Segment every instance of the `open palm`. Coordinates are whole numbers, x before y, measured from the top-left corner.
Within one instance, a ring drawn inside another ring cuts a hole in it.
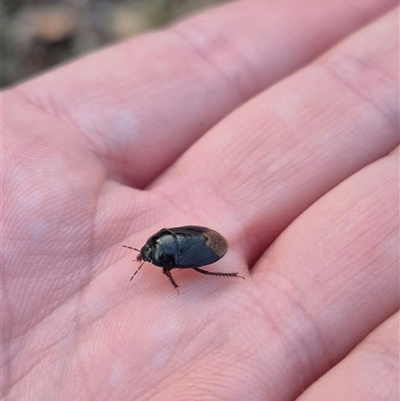
[[[3,321],[2,351],[3,397],[7,400],[248,400],[396,400],[397,389],[398,273],[397,269],[398,213],[398,146],[397,10],[390,12],[396,1],[360,1],[350,13],[346,0],[317,5],[288,2],[242,1],[209,11],[158,33],[152,33],[96,53],[3,93],[2,203]],[[131,283],[136,253],[120,246],[141,247],[158,229],[191,224],[214,228],[228,240],[230,251],[207,271],[239,272],[246,280],[206,276],[189,269],[172,271],[181,291],[179,296],[159,268],[147,263]]]

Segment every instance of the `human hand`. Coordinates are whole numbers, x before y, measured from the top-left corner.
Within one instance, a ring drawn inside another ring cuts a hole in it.
[[[307,3],[250,1],[234,3],[195,17],[163,32],[149,34],[103,50],[3,93],[3,252],[3,396],[5,400],[293,400],[305,389],[299,400],[396,400],[398,309],[398,153],[397,11],[384,15],[396,4],[393,0],[362,1],[350,11],[348,2]],[[140,247],[157,229],[188,224],[205,225],[225,235],[231,248],[209,271],[238,271],[246,281],[203,276],[189,269],[171,271],[181,290],[179,297],[159,268],[146,264],[131,283],[135,254],[120,246],[124,244]]]

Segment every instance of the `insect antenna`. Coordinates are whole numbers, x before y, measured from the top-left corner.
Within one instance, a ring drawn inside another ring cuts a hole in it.
[[[140,265],[139,267],[135,272],[130,279],[130,281],[132,281],[134,277],[138,272],[141,268],[145,262],[144,260]]]
[[[136,248],[130,246],[122,245],[123,247],[134,250],[140,252],[140,250]]]
[[[140,265],[138,269],[135,272],[130,279],[130,281],[132,281],[134,277],[138,272],[141,268],[145,262],[144,260]],[[138,251],[140,253],[140,250],[136,248],[129,246],[125,245],[121,245],[124,247],[132,250]],[[140,254],[139,254],[137,258],[137,261],[143,260],[140,258]]]

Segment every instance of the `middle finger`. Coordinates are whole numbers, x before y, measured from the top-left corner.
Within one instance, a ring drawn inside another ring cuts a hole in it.
[[[252,263],[283,229],[306,208],[325,193],[359,169],[390,152],[398,143],[397,120],[397,35],[392,35],[397,26],[397,12],[392,12],[352,36],[319,60],[252,100],[226,119],[195,145],[156,182],[153,189],[175,204],[177,208],[202,222],[205,215],[209,221],[218,221],[226,232],[233,232],[237,239],[245,237],[247,242],[243,242],[248,262]],[[191,182],[202,182],[196,188]]]

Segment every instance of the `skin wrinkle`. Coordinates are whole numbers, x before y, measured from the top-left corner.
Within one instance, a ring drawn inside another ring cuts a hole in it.
[[[63,377],[70,370],[76,370],[75,375],[77,383],[77,388],[80,388],[80,396],[82,396],[82,389],[86,390],[86,394],[93,394],[90,390],[90,382],[88,379],[90,370],[86,368],[88,364],[84,359],[90,357],[92,349],[89,332],[93,324],[83,325],[81,320],[77,317],[75,320],[77,325],[80,325],[79,329],[75,331],[74,340],[77,357],[75,361],[71,362],[69,355],[65,355],[64,362],[58,374],[58,378],[56,386],[61,389],[63,388]],[[84,354],[81,350],[86,349],[88,352]],[[88,375],[84,373],[88,371]],[[64,351],[64,344],[63,349]]]
[[[228,216],[233,215],[237,216],[235,225],[240,225],[240,231],[232,230],[235,235],[232,240],[228,241],[229,245],[230,246],[238,242],[240,243],[240,251],[241,257],[246,259],[247,265],[246,263],[247,270],[250,270],[252,266],[260,256],[262,252],[261,247],[259,252],[254,251],[251,255],[246,255],[244,251],[244,244],[249,242],[253,239],[255,235],[250,224],[243,224],[247,219],[247,217],[241,209],[236,207],[235,203],[231,201],[231,199],[227,194],[230,192],[224,190],[225,184],[225,180],[216,180],[214,176],[213,178],[203,183],[210,188],[209,192],[215,198],[217,199],[217,203],[221,205],[220,208]],[[273,240],[268,235],[268,239],[272,242]],[[188,211],[194,209],[189,207]]]
[[[241,210],[236,208],[235,205],[227,195],[227,191],[220,189],[225,187],[225,176],[222,180],[218,180],[214,178],[209,180],[205,183],[210,189],[206,195],[211,195],[217,199],[218,203],[222,205],[221,209],[225,211],[226,215],[230,215],[239,214],[238,218],[237,220],[241,222],[245,221],[245,215],[241,211]]]
[[[29,369],[27,370],[13,381],[9,381],[8,383],[11,383],[7,386],[3,386],[2,389],[2,396],[5,397],[9,396],[14,389],[20,384],[22,384],[27,377],[35,368],[39,367],[42,362],[48,357],[44,356],[43,356],[29,367]],[[8,373],[11,369],[11,367],[10,366],[7,370]],[[14,369],[13,373],[14,377],[16,376],[15,371]],[[7,369],[7,364],[6,367]]]
[[[67,123],[71,126],[77,129],[82,135],[78,137],[81,138],[83,137],[87,140],[82,145],[87,147],[91,154],[96,156],[99,163],[99,165],[103,166],[102,159],[112,160],[111,154],[101,154],[101,153],[108,149],[107,148],[102,136],[96,136],[96,140],[101,140],[104,142],[101,144],[96,144],[93,139],[94,135],[88,135],[82,127],[67,113],[61,114],[53,111],[57,109],[54,106],[50,111],[41,100],[41,99],[37,97],[33,99],[28,95],[24,92],[20,86],[16,86],[9,90],[11,93],[16,95],[22,99],[28,104],[35,107],[40,111],[49,117],[57,119],[61,123]],[[49,94],[46,98],[50,100]],[[36,141],[35,143],[36,147],[37,145]],[[104,174],[106,171],[104,168]],[[46,138],[43,139],[46,141]]]
[[[76,363],[79,374],[80,384],[79,389],[85,389],[87,397],[85,397],[89,399],[91,398],[96,399],[98,398],[91,397],[89,398],[88,395],[97,395],[101,391],[104,395],[104,389],[105,385],[99,388],[98,387],[98,391],[90,389],[90,384],[89,375],[90,369],[86,368],[88,364],[84,363],[82,353],[78,353],[78,359]],[[80,331],[77,331],[77,338],[78,342],[77,349],[79,346],[79,341],[80,339],[84,345],[84,333],[80,335]],[[60,388],[62,388],[62,381],[60,381]],[[79,395],[82,396],[81,390]],[[60,379],[64,376],[60,375]]]
[[[236,208],[235,208],[233,203],[225,195],[225,191],[220,189],[225,185],[223,180],[216,180],[211,177],[209,177],[213,179],[203,181],[203,187],[201,193],[202,199],[204,199],[211,195],[214,198],[218,197],[220,203],[224,205],[223,209],[225,210],[225,215],[232,215],[232,213],[227,213],[226,209],[233,211],[237,214],[241,210]],[[193,215],[198,217],[194,219],[199,222],[204,221],[203,217],[199,215],[196,211],[196,207],[186,202],[181,202],[180,198],[176,201],[163,189],[164,187],[163,182],[162,184],[154,186],[154,190],[157,194],[161,194],[163,198],[173,205],[176,210],[182,212],[186,215],[192,216],[191,220],[193,220]],[[179,171],[176,170],[180,168],[178,164],[178,166],[173,172],[177,171],[175,174],[179,175]],[[239,219],[239,221],[245,221],[243,214],[243,219]],[[203,216],[204,214],[204,210],[200,210]],[[209,190],[205,189],[204,186],[208,186]],[[169,170],[167,174],[172,174]],[[205,224],[207,227],[207,223],[202,223]]]
[[[162,187],[155,187],[151,192],[155,195],[159,197],[163,200],[179,213],[176,215],[180,215],[182,221],[189,220],[191,221],[194,220],[200,224],[204,220],[196,210],[192,208],[186,207],[186,204],[176,200],[165,191],[162,190]],[[163,207],[162,209],[168,209]],[[165,218],[161,219],[165,221]],[[178,226],[181,223],[177,223]]]
[[[79,330],[86,330],[90,328],[91,327],[95,327],[96,324],[101,321],[109,317],[112,313],[112,309],[110,308],[109,310],[105,310],[105,312],[93,318],[89,321],[88,320],[88,313],[85,313],[85,319],[79,319],[81,322]],[[116,307],[129,301],[125,300],[117,303],[112,306]],[[83,315],[83,312],[81,312],[80,315]],[[81,298],[82,300],[83,298],[83,294]],[[88,322],[84,323],[85,320]]]
[[[241,211],[228,195],[232,188],[241,188],[246,185],[246,181],[237,183],[236,186],[232,186],[232,182],[229,182],[228,191],[221,189],[225,187],[228,180],[226,181],[225,176],[220,179],[217,177],[210,177],[213,178],[205,183],[211,188],[210,194],[217,195],[224,206],[220,208],[226,211],[226,206],[230,210],[235,212],[234,214],[240,213]],[[255,154],[259,149],[259,143],[256,144],[256,143],[250,153],[246,153],[246,157],[235,164],[240,167],[241,163],[251,157],[253,150]],[[282,170],[276,170],[272,175],[268,177],[269,187],[270,187],[272,183],[280,181],[274,178],[275,174],[277,177]],[[242,238],[251,238],[252,235],[244,231],[242,225],[241,233],[246,235],[241,235]],[[269,245],[280,234],[276,232],[273,238],[268,237]],[[285,227],[280,228],[280,233],[291,222],[288,220]],[[239,221],[246,221],[244,213],[240,219],[239,217]],[[265,158],[265,154],[260,154],[259,160],[264,161],[261,159]],[[289,175],[292,175],[299,170],[294,168],[292,173]],[[288,160],[286,165],[281,167],[283,169],[290,164]],[[274,161],[273,159],[268,165],[269,166],[273,165]],[[304,159],[308,159],[310,157],[305,154]],[[275,160],[278,160],[279,156],[277,154]],[[262,163],[261,169],[265,167]],[[259,213],[257,213],[257,217],[259,218]],[[300,137],[299,142],[303,139]],[[245,229],[251,231],[250,228]],[[226,152],[229,153],[229,148]],[[250,225],[246,225],[247,228]],[[303,210],[307,207],[306,205]],[[267,208],[265,210],[267,213]],[[247,195],[246,199],[248,199]]]
[[[193,388],[193,382],[198,378],[197,371],[199,370],[198,365],[193,366],[193,365],[190,361],[178,367],[173,367],[179,377],[185,377],[185,383],[190,383],[190,392]],[[166,379],[159,382],[160,386],[156,387],[157,388],[152,387],[150,394],[151,400],[153,396],[159,396],[163,397],[162,393],[168,390],[174,383],[170,380]],[[215,378],[211,379],[208,375],[204,375],[201,379],[201,383],[208,386],[208,392],[209,390],[211,395],[215,389],[211,389],[210,385],[216,386],[215,382]],[[208,354],[198,360],[202,362],[206,363],[202,366],[201,370],[207,373],[209,368],[212,364],[211,361],[207,363],[207,359],[209,355]],[[221,378],[225,377],[225,372],[221,373]],[[185,390],[189,387],[184,384],[184,388]],[[192,367],[190,370],[188,367]]]
[[[68,300],[72,300],[76,297],[76,293],[72,293],[67,299],[63,299],[63,303],[58,305],[55,305],[54,309],[48,310],[50,311],[40,317],[40,320],[38,320],[34,322],[30,325],[26,325],[23,329],[23,333],[21,331],[21,336],[23,335],[22,334],[26,335],[29,331],[33,331],[38,328],[39,325],[46,319],[56,312],[61,308],[66,306],[65,304]],[[69,336],[71,332],[69,330],[66,335],[58,339],[60,340],[65,337]],[[80,287],[82,289],[86,287],[88,283],[84,283],[84,285]],[[79,295],[80,290],[77,289]]]
[[[211,349],[209,350],[202,348],[198,348],[197,352],[190,354],[190,359],[184,362],[180,362],[183,358],[179,357],[179,365],[177,365],[176,361],[170,362],[174,364],[173,370],[181,377],[188,377],[190,372],[196,371],[197,367],[193,367],[192,359],[194,358],[199,361],[205,360],[208,356]],[[159,374],[157,374],[157,380],[153,380],[151,387],[141,392],[135,394],[136,399],[145,395],[148,395],[149,399],[163,391],[163,387],[167,388],[172,385],[171,381],[168,376],[163,377]],[[181,354],[184,354],[187,349],[189,354],[189,349],[191,345],[196,343],[196,338],[200,338],[203,334],[205,330],[207,332],[211,331],[209,326],[204,326],[204,330],[196,330],[194,334],[186,343]],[[210,348],[212,345],[212,350],[217,349],[217,345],[213,345],[210,342]],[[180,371],[183,374],[179,374]],[[172,357],[170,360],[172,361]]]
[[[354,247],[356,250],[359,246],[357,245],[364,242],[369,237],[370,233],[370,229],[364,227],[361,231],[358,227],[360,222],[356,221],[353,225],[354,226],[349,228],[349,232],[353,230],[357,230],[357,236],[351,240],[351,242],[343,245],[345,248],[352,243],[355,243]],[[375,191],[369,191],[369,196],[373,196],[376,197],[376,202],[366,205],[366,207],[363,206],[362,214],[365,216],[367,214],[370,218],[374,218],[374,211],[376,208],[376,204],[382,203],[382,199],[377,195]],[[346,214],[351,213],[353,209],[356,213],[356,215],[360,215],[360,207],[359,203],[354,203],[351,207],[346,210]],[[355,264],[359,257],[364,257],[361,255],[353,254],[354,259]],[[390,222],[392,218],[388,215],[385,221]],[[371,250],[378,248],[379,244],[375,244]],[[372,256],[378,256],[375,251]],[[350,258],[350,255],[346,256]],[[372,261],[370,259],[370,264]],[[367,242],[371,242],[370,240]],[[379,217],[382,218],[382,216]]]
[[[24,380],[30,380],[29,374],[33,372],[35,368],[39,368],[43,362],[47,361],[49,355],[52,348],[57,348],[60,341],[66,338],[69,338],[71,334],[71,329],[68,332],[50,342],[46,342],[42,347],[40,354],[40,358],[34,361],[28,369],[24,371],[10,384],[9,388],[5,388],[5,395],[9,395],[10,391],[19,383],[23,383]],[[15,343],[14,348],[18,346],[19,350],[18,353],[20,357],[23,353],[24,346],[29,346],[30,349],[32,346],[28,344],[28,341],[24,341],[22,337],[22,343],[18,340],[20,336],[17,336],[13,342]],[[37,330],[37,326],[41,323],[39,323],[29,328],[28,331],[32,331]],[[27,334],[26,333],[21,333],[21,336]],[[72,322],[74,320],[72,314]],[[15,376],[15,369],[14,371],[14,378]],[[31,339],[29,343],[32,343]]]
[[[23,90],[23,86],[16,86],[11,88],[10,92],[21,98],[24,102],[36,108],[44,114],[57,119],[61,121],[68,122],[72,122],[67,119],[62,119],[56,112],[56,108],[53,107],[49,109],[44,105],[46,104],[42,102],[40,98],[36,96],[32,99],[31,95],[26,94]]]
[[[279,294],[285,298],[279,303],[287,306],[289,310],[297,311],[298,313],[293,312],[289,315],[296,315],[297,319],[301,318],[303,322],[297,322],[296,326],[309,326],[310,330],[305,331],[302,338],[302,342],[304,349],[309,350],[310,345],[304,336],[310,337],[309,335],[310,331],[315,334],[311,336],[317,339],[319,345],[318,350],[314,352],[330,356],[327,362],[332,364],[335,359],[333,355],[329,352],[330,348],[328,344],[324,341],[320,330],[313,317],[302,304],[298,298],[300,294],[299,287],[285,275],[274,269],[273,275],[279,277],[279,282],[284,281],[285,285],[277,284],[271,280],[271,273],[264,275],[269,288],[273,288]],[[282,326],[280,330],[281,336],[290,346],[294,350],[297,348],[288,334],[293,331],[291,325],[287,324],[285,330],[280,321],[271,325],[276,328]],[[304,361],[298,360],[299,372],[309,372],[304,378],[306,384],[310,379],[305,377],[315,376],[315,370],[312,365],[304,366]],[[277,318],[268,313],[269,308],[269,304],[264,304],[263,309],[269,321],[273,321]],[[312,352],[308,351],[309,359],[310,363],[313,359],[311,356]],[[314,348],[316,345],[315,340],[312,344]],[[282,318],[278,313],[277,319]],[[294,351],[292,355],[297,355]],[[287,289],[283,288],[287,285]],[[261,305],[263,305],[262,298]]]
[[[190,383],[190,389],[192,389],[193,380],[199,376],[195,373],[200,369],[196,366],[195,370],[191,374],[187,375],[185,369],[183,375],[179,375],[179,371],[177,375],[186,378],[182,385],[184,387],[179,390],[181,395],[183,391],[185,395],[188,390],[188,383]],[[206,376],[202,376],[202,383],[208,383],[209,389],[210,391],[210,385],[213,385],[212,394],[215,394],[215,390],[219,390],[219,385],[215,385],[215,380],[211,379],[208,375]],[[217,363],[219,364],[216,357],[209,362],[205,365],[202,365],[201,372],[207,373],[209,368],[213,367]],[[238,369],[240,370],[232,374],[238,376],[243,382],[243,375],[244,369]],[[261,370],[258,376],[259,383],[265,383],[265,378]],[[254,360],[255,355],[247,357],[245,362],[241,357],[241,361],[248,364],[250,360]],[[225,373],[221,375],[221,379],[227,380]],[[245,349],[251,349],[252,345],[248,345]],[[226,360],[218,354],[218,359]],[[287,347],[282,346],[281,349],[287,349]],[[160,397],[164,396],[161,393]],[[233,377],[231,373],[230,377]],[[246,378],[246,383],[248,383]],[[245,393],[248,395],[248,392]],[[171,384],[168,385],[171,386]]]
[[[398,370],[398,319],[399,313],[397,310],[393,315],[387,318],[384,322],[357,345],[355,349],[351,352],[329,372],[319,380],[312,385],[299,399],[299,401],[312,400],[328,399],[363,400],[368,400],[375,401],[392,399],[389,394],[397,394],[398,383],[398,379],[396,374]],[[374,349],[375,344],[380,348],[384,347],[387,348],[388,354],[397,366],[385,366],[381,368],[382,361],[379,354],[374,354],[374,350],[370,350],[371,344]],[[397,386],[392,380],[395,375]]]
[[[369,63],[361,57],[357,58],[349,54],[345,54],[340,57],[336,56],[335,58],[331,59],[328,57],[320,62],[319,65],[336,81],[347,88],[366,104],[372,107],[377,113],[381,117],[390,125],[392,129],[398,130],[398,121],[395,116],[391,117],[382,106],[381,107],[374,97],[365,92],[360,86],[363,82],[361,82],[344,78],[340,72],[343,68],[361,70],[361,76],[363,71],[367,72],[369,78],[375,78],[373,73],[375,69],[380,76],[377,78],[392,83],[392,77],[377,64],[373,63]],[[341,62],[336,62],[338,57]]]
[[[90,266],[89,271],[96,271],[96,265],[94,261],[97,258],[95,257],[96,251],[95,253],[96,248],[95,244],[97,243],[95,233],[95,231],[97,228],[96,220],[99,220],[98,216],[99,214],[99,204],[101,193],[103,192],[104,182],[103,178],[102,184],[98,186],[98,189],[95,196],[92,195],[92,199],[95,198],[95,202],[92,202],[91,205],[92,206],[89,211],[91,212],[91,229],[89,229],[89,236],[90,238],[88,246],[89,250],[89,261]],[[87,285],[91,283],[88,282]],[[100,230],[97,231],[100,232]],[[100,221],[101,223],[101,218]]]
[[[212,48],[214,43],[223,42],[224,46],[224,51],[229,48],[229,54],[233,56],[234,61],[231,64],[237,64],[245,60],[240,52],[237,51],[237,47],[234,42],[230,39],[229,35],[225,35],[224,32],[217,32],[217,37],[211,37],[206,29],[201,28],[200,24],[196,24],[196,28],[194,29],[194,22],[193,19],[189,30],[184,25],[178,25],[170,28],[170,32],[176,34],[190,46],[191,55],[187,58],[192,59],[194,54],[197,60],[201,60],[205,65],[210,66],[225,83],[228,89],[235,94],[234,98],[237,99],[234,103],[241,104],[249,98],[238,86],[236,77],[232,77],[227,74],[222,67],[217,64],[212,58],[214,53],[209,51],[209,48]],[[252,77],[253,85],[254,87],[258,87],[256,78],[251,74],[251,70],[246,66],[244,75]],[[195,30],[195,35],[200,34],[204,40],[202,46],[191,38]],[[245,66],[246,62],[240,63]],[[242,76],[242,71],[239,72]]]
[[[65,112],[61,112],[60,108],[58,104],[59,102],[55,100],[51,92],[46,93],[46,97],[42,99],[33,92],[25,93],[24,88],[24,84],[11,87],[10,92],[15,94],[21,98],[27,103],[35,107],[46,115],[55,118],[61,122],[71,123],[76,128],[80,129],[79,125],[73,120],[71,118],[70,114]],[[81,130],[82,134],[84,132]]]
[[[139,234],[147,232],[147,234],[141,236],[143,244],[149,236],[150,231],[148,224],[149,219],[143,218],[149,215],[156,220],[164,220],[165,218],[163,210],[169,209],[165,205],[153,191],[144,190],[142,191],[125,186],[125,190],[127,189],[132,191],[129,196],[132,194],[132,197],[137,199],[134,204],[135,208],[129,211],[129,206],[124,214],[124,217],[126,229],[120,229],[121,237],[118,236],[116,240],[122,244],[131,241],[130,237],[133,235],[137,236]],[[112,197],[110,203],[114,204],[118,197],[115,197],[115,201]],[[115,212],[113,216],[113,224],[115,221]],[[124,197],[129,197],[123,193]],[[118,207],[117,211],[121,211]],[[107,216],[107,224],[109,220]],[[115,243],[110,244],[115,246]]]
[[[398,371],[398,360],[393,352],[393,348],[392,343],[379,341],[375,339],[371,338],[367,338],[365,342],[362,343],[362,350],[366,355],[374,360],[378,360],[380,365],[385,368],[387,372]],[[377,329],[379,330],[379,325]]]

